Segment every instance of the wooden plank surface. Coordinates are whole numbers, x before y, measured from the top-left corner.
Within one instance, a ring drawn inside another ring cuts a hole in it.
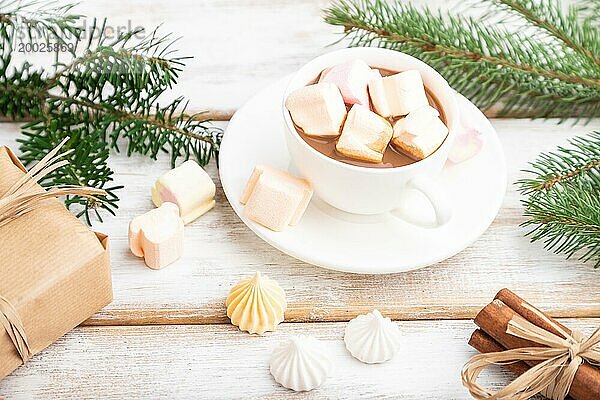
[[[388,363],[367,366],[352,358],[343,346],[344,323],[294,324],[284,323],[277,332],[260,337],[243,333],[228,325],[127,327],[85,327],[74,330],[0,383],[0,392],[7,400],[47,398],[73,399],[90,398],[107,399],[188,399],[192,398],[229,399],[237,398],[294,399],[337,399],[348,396],[369,399],[400,398],[409,400],[432,399],[470,399],[469,395],[461,385],[460,372],[462,365],[476,352],[466,344],[474,326],[471,321],[413,321],[399,323],[403,342],[398,354]],[[327,342],[335,366],[323,387],[308,393],[295,393],[280,386],[271,378],[267,367],[271,351],[282,341],[294,334],[309,334]],[[498,367],[489,374],[485,373],[481,382],[497,388],[514,377]],[[587,333],[600,324],[600,319],[564,320],[569,327],[580,329]]]
[[[330,3],[326,0],[176,0],[172,1],[142,0],[89,0],[80,2],[73,12],[88,16],[85,32],[87,36],[98,32],[92,30],[94,16],[99,19],[107,18],[107,35],[116,35],[117,31],[142,27],[149,34],[160,25],[159,34],[172,33],[172,38],[179,38],[173,48],[179,50],[179,56],[194,57],[186,61],[186,67],[179,77],[179,83],[168,98],[174,98],[182,95],[190,99],[190,109],[195,110],[213,109],[228,110],[238,108],[258,90],[272,81],[296,70],[299,66],[327,50],[328,46],[339,39],[340,28],[329,26],[322,21],[321,10]],[[36,61],[49,64],[53,59],[38,53],[33,55]],[[20,61],[21,54],[15,54]]]
[[[114,302],[0,383],[0,397],[7,400],[49,398],[66,399],[183,398],[340,398],[345,397],[423,399],[470,399],[460,383],[460,367],[475,352],[465,344],[474,327],[469,320],[501,287],[509,287],[554,316],[581,318],[564,323],[588,332],[600,323],[600,280],[591,266],[544,251],[541,244],[530,244],[519,224],[523,221],[520,197],[512,183],[524,175],[520,172],[538,153],[566,143],[567,138],[600,128],[600,119],[586,126],[548,121],[494,119],[494,124],[506,151],[510,184],[500,213],[488,231],[472,246],[449,260],[418,271],[382,276],[352,275],[324,270],[295,260],[263,243],[234,215],[224,196],[214,163],[207,168],[217,185],[217,207],[186,229],[186,249],[181,261],[161,271],[150,270],[127,249],[127,225],[131,218],[152,208],[149,191],[154,179],[169,168],[166,158],[154,163],[149,159],[112,154],[110,162],[116,173],[116,183],[125,185],[118,215],[94,227],[111,235]],[[295,70],[311,58],[344,44],[326,47],[340,38],[340,29],[323,24],[320,13],[329,0],[177,0],[163,3],[156,0],[90,0],[82,2],[75,11],[101,18],[108,17],[110,26],[142,26],[150,30],[162,23],[161,31],[183,37],[177,45],[183,55],[193,55],[170,97],[188,96],[192,110],[215,109],[226,114],[237,108],[263,87]],[[258,337],[241,333],[226,323],[224,300],[232,284],[258,270],[279,281],[287,293],[289,305],[285,322],[277,332]],[[310,334],[330,342],[336,368],[323,388],[307,394],[296,394],[277,385],[268,374],[269,352],[282,340],[297,333]],[[375,366],[362,365],[347,354],[341,341],[346,320],[376,307],[399,322],[405,341],[400,353],[391,363]],[[15,147],[19,124],[1,123],[0,144]],[[484,381],[505,384],[511,376],[498,368]],[[454,6],[454,2],[418,0],[413,3]]]
[[[131,254],[127,246],[127,226],[131,218],[152,208],[150,189],[154,179],[169,168],[166,158],[157,162],[140,157],[111,156],[111,164],[116,173],[116,183],[125,185],[117,217],[108,217],[105,223],[95,225],[95,229],[108,233],[111,239],[113,281],[115,298],[112,304],[86,322],[91,325],[164,324],[202,324],[227,322],[224,304],[229,288],[239,280],[259,270],[279,281],[287,292],[289,307],[285,317],[289,321],[345,321],[376,306],[393,319],[471,318],[503,286],[525,295],[533,303],[557,316],[568,317],[600,317],[600,281],[593,266],[546,252],[539,243],[531,244],[524,236],[526,230],[517,225],[523,221],[520,197],[512,183],[524,175],[520,172],[539,151],[549,150],[565,142],[568,137],[600,128],[600,120],[586,126],[565,124],[557,125],[555,121],[493,120],[506,152],[510,185],[501,211],[489,230],[474,244],[454,257],[431,267],[411,272],[384,276],[354,275],[330,271],[300,262],[271,247],[255,236],[232,211],[225,198],[219,183],[217,171],[213,164],[208,169],[217,184],[217,207],[186,228],[185,253],[178,262],[160,271],[149,270],[142,261]],[[0,124],[0,144],[13,143],[18,126],[14,124]]]

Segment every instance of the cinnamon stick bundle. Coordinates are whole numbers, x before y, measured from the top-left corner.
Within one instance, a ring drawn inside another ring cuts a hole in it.
[[[470,346],[483,353],[501,352],[507,350],[493,338],[480,329],[476,329],[473,333],[468,343]],[[519,376],[526,372],[530,367],[529,365],[522,361],[516,363],[512,363],[504,365],[506,367],[515,374]]]
[[[476,317],[474,322],[482,329],[474,331],[469,344],[481,352],[495,352],[524,347],[540,347],[539,344],[508,334],[507,329],[510,320],[514,318],[522,318],[539,327],[562,337],[565,337],[532,310],[539,311],[515,294],[507,289],[502,289],[491,303],[484,307]],[[600,369],[584,362],[578,369],[568,394],[575,400],[600,400]],[[514,373],[521,375],[537,362],[530,362],[515,363],[507,365]],[[571,335],[570,330],[552,319],[550,320]]]

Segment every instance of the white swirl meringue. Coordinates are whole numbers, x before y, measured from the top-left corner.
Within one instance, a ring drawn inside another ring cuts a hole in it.
[[[303,335],[299,335],[291,338],[283,343],[273,351],[270,361],[270,372],[276,381],[284,387],[297,391],[309,391],[316,388],[324,383],[332,366],[332,362],[329,352],[324,343],[312,337]]]
[[[398,350],[400,345],[401,335],[398,326],[393,323],[389,318],[383,317],[381,313],[375,309],[371,313],[360,315],[349,322],[345,330],[344,342],[349,352],[356,358],[362,362],[370,364],[381,363],[390,360]]]
[[[238,326],[240,330],[252,333],[261,334],[267,331],[273,331],[277,325],[284,320],[284,314],[287,304],[284,290],[280,286],[276,281],[260,274],[260,272],[256,272],[255,276],[242,280],[231,289],[226,301],[227,315],[230,319],[232,324]]]

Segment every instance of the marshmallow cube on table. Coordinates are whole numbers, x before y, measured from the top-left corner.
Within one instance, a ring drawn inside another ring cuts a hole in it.
[[[321,137],[335,137],[339,136],[342,125],[346,115],[346,108],[341,94],[338,88],[332,83],[319,83],[317,84],[309,85],[295,90],[286,97],[285,105],[290,114],[293,121],[307,135]]]
[[[184,230],[184,224],[179,215],[179,208],[175,204],[168,202],[164,202],[161,206],[133,219],[129,225],[129,235],[128,233],[129,245],[132,253],[138,257],[143,257],[147,266],[153,269],[159,269],[177,260],[181,255],[183,250]]]
[[[179,208],[180,214],[185,224],[188,224],[214,207],[215,203],[214,199],[216,188],[214,183],[208,174],[194,160],[188,160],[177,167],[165,173],[159,177],[152,188],[152,200],[157,207],[166,202],[176,203]]]
[[[437,150],[444,141],[448,133],[448,129],[440,119],[438,110],[430,106],[425,106],[411,112],[406,117],[399,120],[394,124],[392,143],[397,149],[417,160],[421,160],[427,157]]]
[[[415,70],[408,70],[396,74],[384,77],[376,77],[369,82],[368,86],[374,110],[381,116],[386,118],[406,115],[410,112],[429,104],[426,94],[424,85],[419,71]]]
[[[345,156],[363,161],[377,163],[382,161],[383,155],[392,136],[392,127],[388,121],[363,106],[358,105],[354,105],[349,112],[341,135],[336,144],[336,150]]]
[[[323,71],[319,79],[319,83],[332,83],[336,85],[341,92],[344,102],[349,105],[358,104],[369,107],[369,96],[367,88],[369,81],[380,76],[379,71],[371,69],[363,60],[357,59],[336,65]]]
[[[256,166],[246,186],[240,202],[245,205],[244,214],[250,219],[274,231],[283,231],[289,226],[294,226],[299,222],[309,203],[313,193],[312,187],[308,181],[293,176],[285,172],[266,166]]]

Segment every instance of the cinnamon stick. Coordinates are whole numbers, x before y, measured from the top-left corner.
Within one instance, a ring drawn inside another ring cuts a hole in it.
[[[481,353],[501,352],[507,349],[504,347],[481,329],[476,329],[473,333],[468,343],[469,345],[477,350]],[[517,375],[522,375],[531,367],[523,361],[519,361],[519,362],[502,365],[504,366]]]
[[[537,326],[564,338],[562,334],[532,311],[532,309],[539,312],[539,310],[523,299],[508,289],[504,288],[499,291],[494,298],[501,301],[528,321]],[[551,317],[548,317],[551,321],[571,335],[572,331]]]
[[[513,318],[525,318],[496,298],[493,302],[484,307],[476,317],[474,321],[479,327],[504,347],[508,349],[527,347],[541,347],[538,344],[506,333],[509,321]],[[569,394],[574,400],[596,400],[600,399],[600,371],[587,363],[583,363],[579,368],[575,375]],[[536,363],[529,362],[530,366]]]
[[[481,329],[476,329],[473,333],[468,343],[470,345],[481,353],[501,352],[507,350],[504,347]],[[516,375],[519,376],[526,372],[530,367],[527,363],[520,361],[515,363],[506,364],[502,365],[507,368]],[[566,399],[573,399],[569,395]]]

